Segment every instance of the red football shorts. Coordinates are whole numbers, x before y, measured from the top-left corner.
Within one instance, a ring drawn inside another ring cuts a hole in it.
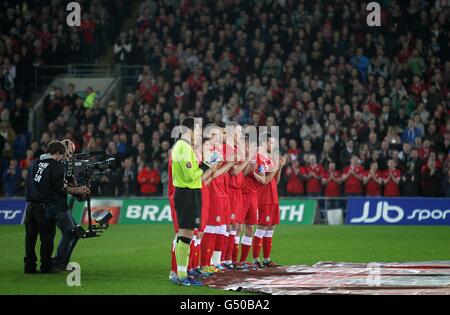
[[[207,221],[207,225],[214,226],[220,226],[226,224],[226,216],[229,211],[228,212],[229,205],[228,198],[211,198],[210,200],[210,204],[208,216]]]
[[[260,225],[266,226],[271,225],[276,225],[280,224],[280,215],[279,204],[263,204],[258,206],[258,215],[259,219],[258,220]]]
[[[173,221],[173,225],[175,233],[175,234],[178,233],[179,228],[178,226],[177,215],[176,213],[174,200],[171,198],[169,198],[169,202],[170,206],[172,221]]]
[[[239,220],[242,215],[242,207],[243,209],[242,202],[243,196],[241,190],[237,189],[230,188],[229,191],[230,214],[229,216],[230,220],[230,224],[242,223]]]
[[[208,222],[209,210],[210,205],[209,204],[209,197],[204,198],[202,194],[202,202],[201,217],[201,221],[199,229],[199,231],[203,232]]]
[[[240,224],[254,225],[258,224],[258,200],[256,192],[255,194],[243,194],[242,197],[242,210],[238,220]]]

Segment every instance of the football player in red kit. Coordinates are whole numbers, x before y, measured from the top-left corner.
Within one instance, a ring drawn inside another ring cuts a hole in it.
[[[212,265],[222,270],[221,263],[221,258],[222,250],[226,235],[226,216],[228,212],[229,203],[228,196],[228,188],[226,176],[229,171],[234,164],[234,160],[228,161],[223,160],[220,166],[214,172],[212,176],[212,180],[209,186],[209,213],[207,223],[204,231],[202,243],[202,267],[206,267]],[[223,133],[222,128],[215,126],[207,126],[209,129],[209,136],[211,143],[211,150],[222,156],[224,160],[223,139]]]
[[[257,157],[257,171],[254,172],[254,176],[261,184],[258,189],[258,225],[255,232],[253,240],[253,268],[274,267],[278,266],[271,260],[270,256],[272,248],[272,239],[274,231],[274,227],[280,223],[280,219],[279,200],[278,196],[277,185],[280,179],[281,171],[287,160],[283,157],[279,158],[279,161],[274,161],[269,154],[274,153],[276,143],[274,137],[270,135],[264,136],[260,139],[265,139],[261,143]],[[264,259],[263,264],[261,264],[259,258],[262,246]]]
[[[255,139],[251,139],[247,136],[245,145],[247,164],[244,170],[244,178],[242,188],[242,199],[243,201],[241,211],[237,221],[244,226],[244,234],[241,240],[241,255],[239,260],[238,269],[246,269],[250,268],[252,264],[247,261],[247,258],[251,248],[254,229],[254,227],[258,222],[258,190],[260,183],[254,178],[254,172],[256,171],[257,147]]]
[[[240,238],[239,236],[240,232],[239,226],[242,209],[242,187],[244,180],[244,174],[243,172],[248,163],[245,158],[245,144],[242,138],[242,127],[234,122],[227,123],[227,141],[229,145],[233,144],[235,158],[236,162],[230,170],[228,180],[230,209],[229,217],[230,223],[227,229],[229,234],[222,252],[222,258],[223,266],[229,270],[235,269],[235,265],[237,262],[239,248]]]

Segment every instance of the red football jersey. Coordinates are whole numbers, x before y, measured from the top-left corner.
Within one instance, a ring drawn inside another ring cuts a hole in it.
[[[367,182],[366,187],[366,195],[369,196],[381,196],[381,185],[379,184],[371,177],[369,181]],[[375,176],[378,180],[379,179],[383,178],[383,175],[381,171],[377,171],[375,174]],[[365,171],[364,173],[364,177],[366,178],[370,177],[369,176],[370,171]]]
[[[330,197],[337,197],[341,195],[341,193],[340,184],[333,180],[331,180],[325,185],[324,194],[325,196]],[[342,175],[340,171],[335,170],[333,173],[334,178],[339,179],[343,176]],[[331,177],[331,173],[328,171],[324,171],[323,176],[323,178],[327,180]]]
[[[209,189],[210,193],[210,197],[211,199],[216,198],[227,198],[228,196],[228,174],[226,173],[212,180]],[[223,156],[224,156],[224,152],[225,144],[223,147],[219,148],[215,148],[215,150],[220,152],[219,153]],[[222,165],[226,163],[227,162],[223,161]]]
[[[172,201],[174,201],[175,188],[174,188],[172,176],[172,165],[171,154],[169,154],[168,169],[168,199]]]
[[[358,179],[353,175],[350,175],[345,182],[345,192],[348,193],[354,193],[358,194],[362,193],[362,181]],[[362,177],[364,173],[364,169],[360,166],[358,166],[354,168],[354,173]],[[344,169],[343,173],[344,175],[349,173],[353,166],[349,166]]]
[[[236,189],[241,189],[244,181],[244,176],[243,172],[241,172],[237,175],[236,176],[232,175],[232,173],[233,169],[231,167],[229,174],[229,186],[232,187]],[[238,152],[238,150],[236,146],[234,149],[234,153],[237,154]],[[242,162],[240,162],[236,165],[238,165]]]
[[[392,179],[392,178],[386,183],[384,191],[384,196],[393,197],[399,196],[400,194],[399,184],[395,183]],[[396,170],[398,169],[392,171],[388,169],[384,171],[383,176],[386,180],[389,176],[390,172],[392,172],[394,177],[397,179],[401,179],[401,174],[400,170]]]
[[[307,192],[310,193],[320,193],[322,188],[321,182],[321,178],[318,179],[314,177],[310,177],[307,181],[306,188]],[[310,166],[306,167],[305,173],[308,175],[314,174],[317,176],[322,177],[324,170],[322,166],[318,164],[317,164],[313,167]]]
[[[295,194],[304,194],[305,191],[304,186],[304,182],[299,178],[299,174],[295,174],[293,167],[290,166],[286,169],[285,174],[287,177],[287,181],[286,190],[288,193]],[[298,168],[299,173],[301,173],[301,167]],[[289,171],[291,173],[288,175]]]
[[[248,175],[244,176],[243,184],[242,189],[242,193],[244,194],[248,194],[257,193],[260,185],[260,183],[254,178],[253,173],[254,172],[250,172]]]
[[[277,204],[279,200],[278,197],[277,182],[276,175],[269,183],[264,185],[260,185],[258,191],[258,204]],[[263,155],[258,153],[257,158],[257,169],[258,173],[270,173],[276,171],[274,161],[268,156]]]
[[[209,202],[210,198],[209,185],[202,185],[201,191],[202,201],[202,211],[204,211],[208,212],[209,208]]]

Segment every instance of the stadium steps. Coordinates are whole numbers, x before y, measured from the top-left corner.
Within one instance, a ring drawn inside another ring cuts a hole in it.
[[[130,29],[134,29],[136,21],[139,15],[139,13],[140,1],[132,0],[131,14],[129,17],[125,18],[122,24],[121,31],[122,32],[126,32],[127,34]],[[98,64],[101,65],[113,65],[115,62],[115,58],[113,49],[114,43],[110,45],[109,45],[105,52],[98,60]],[[99,67],[101,66],[96,66]]]

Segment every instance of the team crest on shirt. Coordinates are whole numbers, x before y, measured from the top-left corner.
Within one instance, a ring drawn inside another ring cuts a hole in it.
[[[270,220],[270,216],[266,216],[266,222],[269,222]]]
[[[192,166],[191,162],[187,162],[186,165],[186,167],[190,169]]]
[[[236,215],[235,214],[231,214],[231,219],[235,219]]]
[[[220,222],[221,221],[221,217],[220,216],[216,216],[216,222]]]
[[[200,218],[196,218],[195,221],[196,224],[200,224]]]

